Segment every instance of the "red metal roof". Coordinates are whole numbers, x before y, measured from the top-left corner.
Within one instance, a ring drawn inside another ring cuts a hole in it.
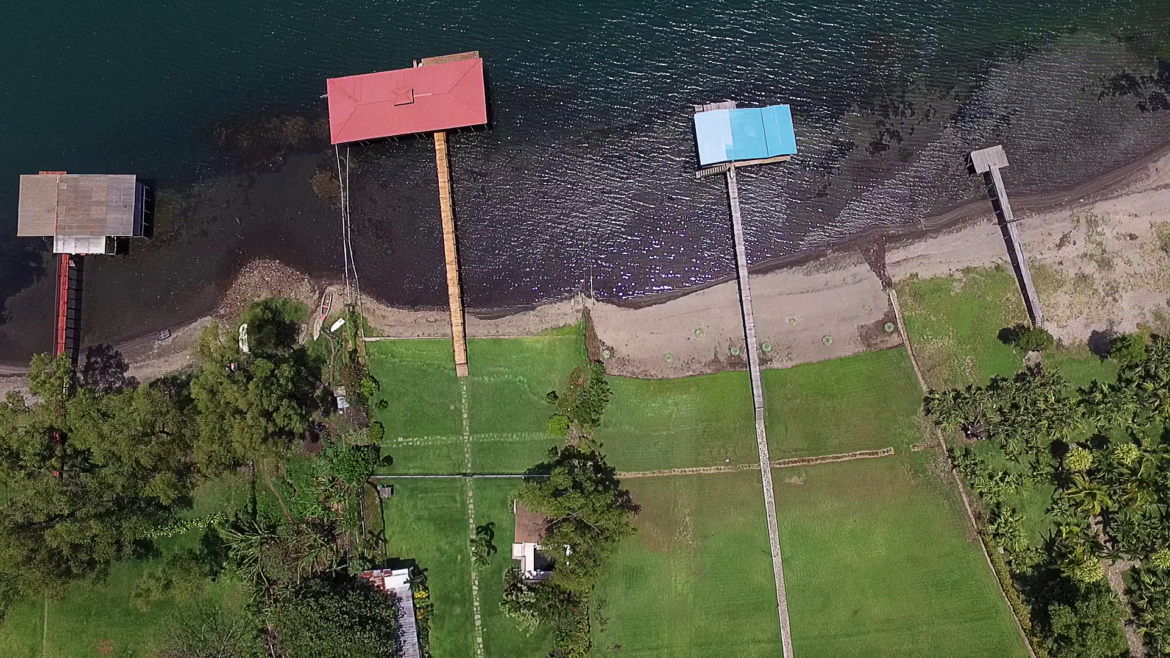
[[[390,71],[329,79],[327,84],[331,139],[334,144],[407,134],[432,132],[487,123],[487,115],[482,58],[476,58]]]

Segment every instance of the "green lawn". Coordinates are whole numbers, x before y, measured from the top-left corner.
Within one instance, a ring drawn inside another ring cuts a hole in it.
[[[490,565],[479,572],[479,592],[483,625],[485,655],[491,658],[544,658],[551,648],[551,629],[544,627],[540,628],[528,637],[516,628],[514,621],[503,615],[499,605],[503,597],[504,572],[514,564],[510,558],[511,545],[514,540],[514,517],[510,501],[512,494],[522,485],[520,480],[476,480],[474,486],[474,494],[477,526],[494,523],[496,554],[491,560]]]
[[[545,425],[552,409],[545,401],[548,391],[565,389],[571,371],[587,361],[582,335],[576,329],[571,333],[562,331],[539,337],[504,339],[469,339],[468,346],[470,376],[461,382],[455,377],[450,340],[401,340],[372,342],[368,346],[370,369],[383,388],[376,399],[384,399],[388,405],[385,410],[374,410],[374,416],[386,429],[384,448],[395,460],[388,473],[446,473],[466,471],[463,435],[462,406],[464,390],[467,398],[469,429],[473,442],[472,463],[476,472],[521,472],[542,460],[556,440],[545,433]]]
[[[777,471],[775,485],[795,655],[805,658],[882,657],[1025,657],[1029,655],[976,541],[969,539],[956,492],[926,468],[912,466],[901,458],[884,458]]]
[[[911,277],[896,284],[908,332],[923,375],[931,387],[939,389],[986,383],[994,376],[1011,376],[1023,368],[1023,355],[1017,350],[1001,342],[998,337],[999,329],[1018,324],[1026,324],[1028,319],[1014,274],[1007,268],[969,268],[959,276],[922,279]],[[1090,353],[1086,347],[1077,345],[1059,348],[1044,354],[1044,362],[1059,369],[1074,385],[1083,386],[1095,379],[1114,380],[1118,369],[1113,362],[1103,361]]]
[[[112,649],[107,655],[145,658],[156,656],[158,642],[172,616],[194,606],[198,602],[169,600],[157,603],[144,611],[131,605],[130,594],[135,584],[146,571],[160,566],[165,557],[181,550],[198,548],[203,532],[195,530],[179,536],[156,540],[160,555],[152,559],[124,561],[113,565],[108,578],[98,583],[76,583],[58,600],[50,600],[46,606],[44,599],[27,600],[13,605],[0,628],[0,655],[15,658],[47,658],[102,655],[99,650]],[[194,507],[186,516],[200,516],[215,512],[246,508],[250,495],[250,483],[243,478],[228,476],[202,485],[196,492]],[[238,585],[223,579],[216,583],[209,583],[202,598],[209,602],[227,605],[243,605],[246,592]]]
[[[871,352],[778,370],[766,370],[762,374],[765,391],[766,423],[770,451],[773,459],[804,457],[889,447],[904,448],[922,440],[917,418],[923,397],[907,354],[901,347],[877,352]]]
[[[895,284],[911,341],[924,376],[930,386],[938,389],[984,383],[995,375],[1010,376],[1022,367],[1021,355],[998,339],[998,332],[1004,328],[1028,322],[1028,318],[1014,274],[1007,268],[983,269],[969,268],[958,276],[927,279],[909,278]]]
[[[435,607],[430,637],[433,655],[438,656],[474,656],[475,639],[468,543],[470,535],[467,516],[466,483],[461,480],[402,480],[395,482],[395,495],[383,501],[387,556],[392,567],[398,568],[412,561],[425,571],[428,585]]]
[[[594,591],[594,599],[607,623],[594,626],[594,650],[598,655],[633,656],[777,656],[781,653],[778,614],[759,473],[742,473],[629,480],[625,483],[643,512],[634,520],[639,532],[623,543],[605,578]]]
[[[750,463],[757,458],[749,376],[745,372],[724,372],[715,374],[664,380],[649,380],[610,376],[609,381],[614,395],[596,434],[611,464],[620,470],[631,471],[721,465],[727,460],[735,464]]]

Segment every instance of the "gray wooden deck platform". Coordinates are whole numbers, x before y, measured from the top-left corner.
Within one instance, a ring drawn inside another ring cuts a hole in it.
[[[726,173],[733,227],[740,300],[744,327],[753,399],[760,471],[762,480],[781,631],[784,658],[792,658],[791,631],[787,604],[772,478],[770,454],[766,435],[764,398],[758,353],[759,346],[756,336],[745,245],[739,201],[736,168],[731,165]]]
[[[991,199],[1023,294],[1026,307],[1032,324],[1037,327],[1043,327],[1043,316],[1040,304],[1030,272],[1000,170],[1008,165],[1006,154],[1000,145],[970,153],[972,164],[976,172],[983,175],[987,186],[988,194]]]

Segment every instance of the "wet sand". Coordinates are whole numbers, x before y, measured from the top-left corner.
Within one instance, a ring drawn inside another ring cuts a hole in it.
[[[1068,344],[1084,344],[1095,331],[1132,331],[1140,322],[1156,327],[1170,316],[1170,256],[1157,227],[1170,225],[1170,150],[1165,149],[1071,190],[1050,196],[1013,198],[1023,242],[1034,272],[1050,330]],[[758,335],[771,349],[764,354],[765,367],[778,368],[898,345],[897,333],[884,331],[892,317],[882,280],[953,275],[965,268],[1009,263],[989,202],[973,202],[921,223],[918,232],[874,233],[794,266],[763,263],[753,269],[752,284]],[[744,368],[741,321],[735,280],[728,280],[690,292],[614,303],[594,301],[582,295],[515,312],[468,313],[468,336],[477,337],[533,335],[550,328],[575,323],[588,308],[597,341],[594,352],[605,350],[610,373],[642,377],[673,377]],[[246,265],[211,314],[172,330],[171,338],[160,343],[153,334],[117,345],[131,365],[131,374],[144,381],[186,366],[201,330],[214,321],[232,319],[252,300],[275,295],[290,296],[314,307],[326,289],[342,295],[340,285],[319,282],[276,261],[261,260]],[[380,336],[394,338],[449,337],[446,309],[399,309],[366,297],[361,302],[369,323]],[[9,367],[0,372],[0,392],[22,385],[23,368]],[[1011,191],[1011,169],[1004,175]]]

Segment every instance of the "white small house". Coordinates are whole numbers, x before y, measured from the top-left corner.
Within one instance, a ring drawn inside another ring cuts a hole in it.
[[[512,559],[519,562],[523,578],[529,582],[541,581],[552,575],[556,565],[541,552],[540,543],[543,539],[548,520],[544,515],[533,512],[521,503],[514,501],[513,508],[515,519],[514,542],[512,546]]]

